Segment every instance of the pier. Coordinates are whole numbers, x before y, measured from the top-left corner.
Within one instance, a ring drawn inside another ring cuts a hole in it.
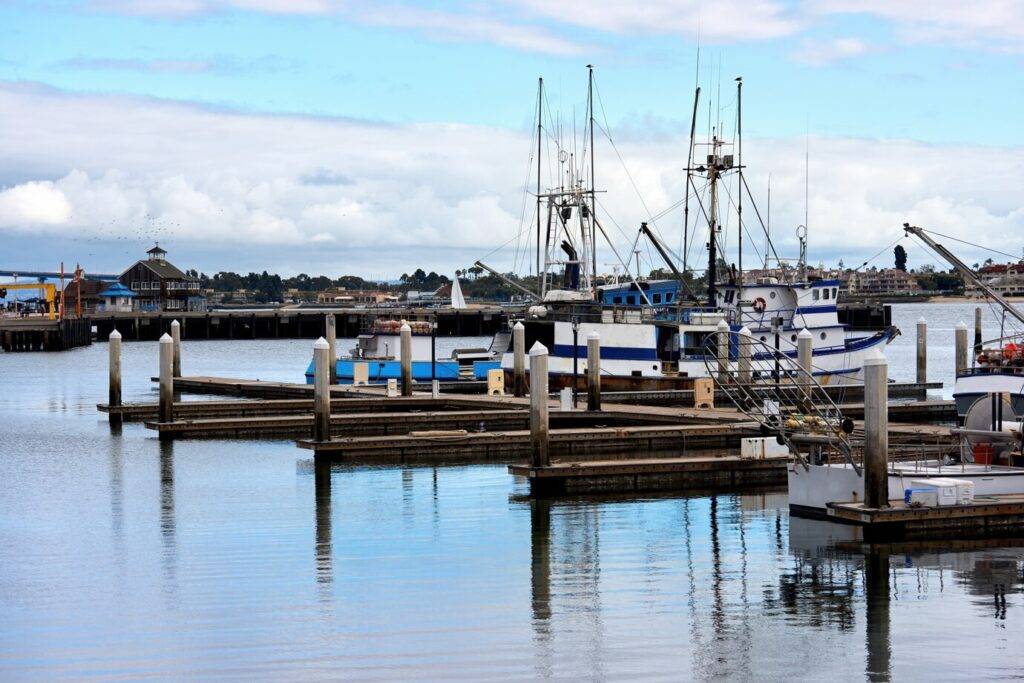
[[[8,317],[0,317],[0,347],[5,352],[63,351],[92,344],[91,324],[88,318],[48,319],[40,315],[22,318]]]

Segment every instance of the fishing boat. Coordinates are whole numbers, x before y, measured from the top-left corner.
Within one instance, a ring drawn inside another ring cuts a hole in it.
[[[802,252],[795,268],[775,253],[776,275],[745,279],[742,264],[742,227],[738,247],[738,265],[722,267],[719,254],[724,229],[718,199],[724,179],[731,179],[738,190],[737,223],[741,227],[744,194],[753,202],[742,165],[742,137],[730,143],[715,132],[702,161],[695,164],[693,152],[700,88],[696,88],[684,201],[684,243],[689,245],[690,231],[689,200],[703,195],[696,188],[701,180],[707,203],[700,206],[710,237],[707,243],[706,296],[696,296],[685,257],[681,271],[676,259],[645,221],[636,237],[648,240],[675,276],[672,287],[663,280],[645,280],[621,257],[601,220],[594,180],[593,68],[588,79],[588,128],[584,136],[586,159],[580,164],[571,150],[558,146],[558,186],[541,191],[542,94],[538,94],[536,242],[540,292],[531,291],[506,278],[509,284],[535,300],[523,319],[527,348],[540,341],[549,351],[549,373],[555,387],[583,384],[587,337],[594,332],[600,336],[602,384],[606,389],[654,390],[690,387],[694,378],[708,376],[705,360],[706,340],[725,326],[734,336],[745,332],[795,358],[798,336],[804,330],[812,336],[814,377],[822,384],[855,381],[860,377],[865,355],[890,343],[899,332],[891,326],[875,333],[853,332],[839,322],[836,308],[840,281],[806,277],[806,227],[797,230]],[[601,237],[625,273],[625,282],[601,285],[597,273],[597,241]],[[501,358],[507,381],[511,381],[513,358],[510,348]],[[477,265],[500,277],[505,276],[479,261]],[[741,101],[742,80],[737,79],[737,102]],[[763,224],[767,248],[775,251]]]

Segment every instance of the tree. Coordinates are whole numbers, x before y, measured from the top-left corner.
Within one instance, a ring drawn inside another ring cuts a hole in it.
[[[905,249],[901,244],[897,244],[894,249],[895,263],[895,269],[906,272],[907,257],[907,253]]]

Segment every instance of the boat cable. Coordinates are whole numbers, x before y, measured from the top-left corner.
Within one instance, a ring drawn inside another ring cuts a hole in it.
[[[1020,255],[1011,254],[965,240],[949,235],[944,234],[928,228],[927,232],[934,235],[959,242],[979,249],[1011,258],[1020,261]]]

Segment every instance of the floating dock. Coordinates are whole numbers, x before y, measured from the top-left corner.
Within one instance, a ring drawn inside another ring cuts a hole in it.
[[[890,501],[887,508],[869,508],[862,502],[837,502],[828,504],[829,519],[863,526],[865,541],[892,541],[930,539],[960,539],[970,537],[984,538],[1019,535],[1024,525],[1024,494],[977,496],[971,504],[918,508],[910,507],[901,500]]]

